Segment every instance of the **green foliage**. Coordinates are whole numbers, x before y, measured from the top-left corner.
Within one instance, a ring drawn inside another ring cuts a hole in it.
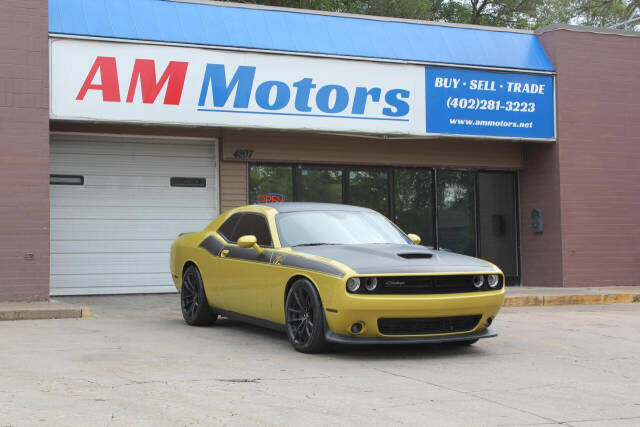
[[[274,6],[382,16],[443,22],[460,23],[528,29],[532,29],[553,23],[565,23],[603,27],[627,20],[640,11],[640,0],[246,0],[243,2]]]

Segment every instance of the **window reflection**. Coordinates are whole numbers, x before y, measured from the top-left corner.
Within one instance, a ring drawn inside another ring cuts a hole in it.
[[[293,182],[293,166],[262,165],[250,165],[249,177],[250,203],[261,203],[275,201],[279,201],[273,197],[264,197],[271,195],[284,195],[284,201],[294,201]]]
[[[395,169],[394,174],[394,187],[395,221],[398,226],[408,233],[413,233],[417,234],[421,237],[423,245],[434,246],[433,209],[433,170],[429,169],[407,168],[402,169]]]
[[[342,203],[343,199],[342,188],[342,170],[314,168],[302,168],[300,173],[301,179],[301,201],[310,202]]]
[[[466,171],[443,170],[437,172],[438,227],[439,247],[463,254],[472,255],[476,254],[475,199],[475,173]]]
[[[389,215],[389,175],[387,171],[383,169],[351,169],[349,173],[349,204],[370,208],[388,217]]]

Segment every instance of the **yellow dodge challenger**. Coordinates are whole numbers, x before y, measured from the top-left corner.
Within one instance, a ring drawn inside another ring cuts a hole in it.
[[[293,347],[298,351],[311,353],[323,350],[328,343],[359,344],[434,343],[452,342],[471,345],[479,339],[497,336],[489,328],[503,303],[505,278],[495,265],[479,259],[421,246],[419,236],[404,233],[385,217],[369,209],[339,204],[304,203],[274,203],[245,206],[225,212],[200,232],[183,234],[172,244],[170,262],[172,278],[181,295],[181,307],[184,319],[188,325],[210,325],[221,315],[285,331]]]

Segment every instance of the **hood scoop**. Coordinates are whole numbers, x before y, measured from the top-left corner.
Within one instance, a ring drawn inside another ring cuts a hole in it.
[[[428,259],[432,258],[433,255],[429,253],[424,253],[419,252],[415,253],[398,253],[397,255],[403,258],[408,259]]]

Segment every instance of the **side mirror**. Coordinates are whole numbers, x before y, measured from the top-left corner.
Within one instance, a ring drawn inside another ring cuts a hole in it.
[[[411,233],[407,235],[414,244],[418,245],[421,243],[421,239],[418,235]]]
[[[252,248],[259,254],[263,253],[262,252],[262,248],[258,245],[256,236],[252,235],[245,235],[240,237],[239,236],[237,243],[240,248]]]

